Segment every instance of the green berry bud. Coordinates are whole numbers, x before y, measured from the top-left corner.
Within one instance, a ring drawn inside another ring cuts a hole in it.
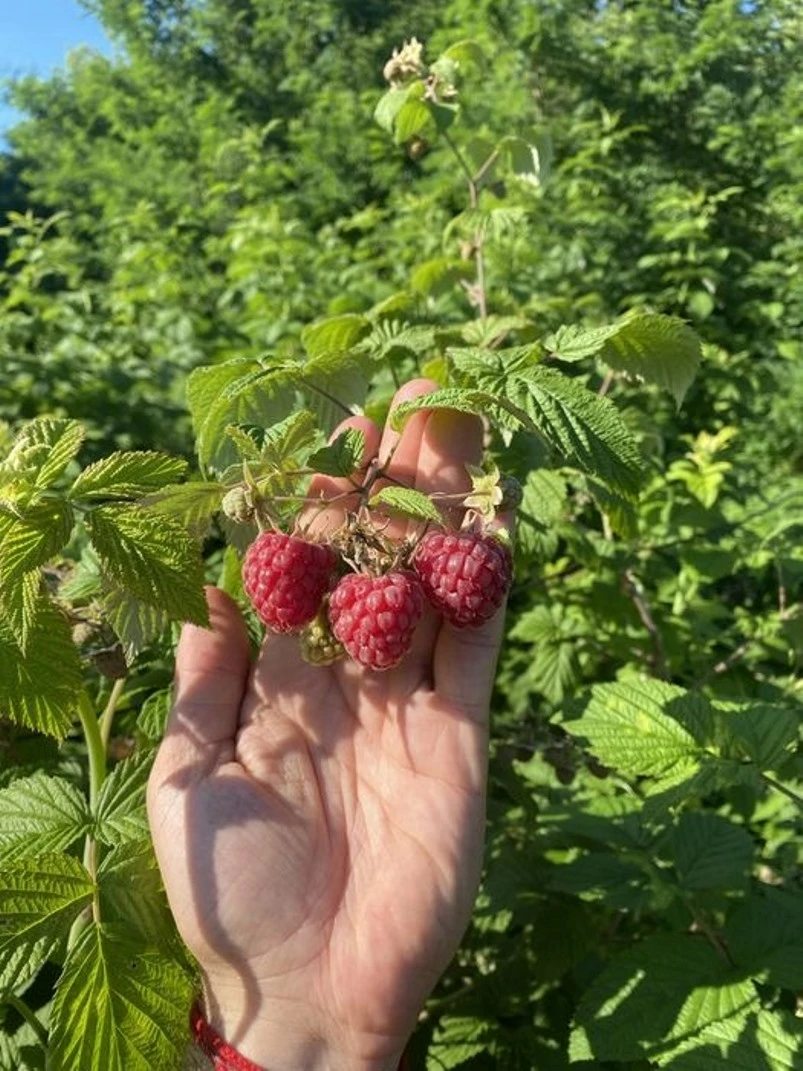
[[[302,657],[310,664],[320,666],[326,666],[333,663],[343,656],[345,652],[344,648],[333,635],[329,623],[326,606],[325,604],[314,620],[300,633],[300,640]]]
[[[225,515],[237,523],[248,523],[254,518],[254,509],[249,492],[243,486],[236,486],[227,492],[222,501],[221,508]]]

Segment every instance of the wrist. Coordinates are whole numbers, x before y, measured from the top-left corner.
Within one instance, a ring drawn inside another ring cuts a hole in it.
[[[263,1071],[398,1071],[402,1066],[406,1037],[393,1038],[355,1035],[343,1029],[341,1024],[331,1024],[307,1005],[287,1000],[266,999],[256,996],[250,1000],[223,1000],[207,987],[205,997],[196,1004],[193,1031],[199,1041],[203,1031],[202,1023],[207,1027],[209,1036],[216,1036],[236,1055]],[[230,1064],[221,1060],[220,1069],[241,1068],[236,1060]]]

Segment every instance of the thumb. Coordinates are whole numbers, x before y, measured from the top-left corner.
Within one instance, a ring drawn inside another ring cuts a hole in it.
[[[244,622],[237,606],[229,596],[217,588],[207,587],[206,593],[209,610],[210,628],[184,625],[176,654],[174,703],[169,718],[162,748],[169,751],[181,750],[185,760],[204,756],[219,759],[221,750],[230,745],[232,749],[250,666],[249,644]]]

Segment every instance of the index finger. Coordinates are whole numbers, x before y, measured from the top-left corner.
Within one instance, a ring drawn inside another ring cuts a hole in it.
[[[434,689],[442,698],[464,710],[477,721],[486,722],[489,714],[489,707],[498,658],[504,633],[506,605],[501,606],[495,615],[480,626],[472,628],[458,628],[444,620],[435,648],[433,662],[433,675]],[[508,513],[497,517],[496,526],[505,528],[512,533],[514,521],[514,514]]]

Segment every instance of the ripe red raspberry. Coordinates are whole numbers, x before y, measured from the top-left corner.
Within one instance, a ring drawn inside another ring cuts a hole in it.
[[[396,571],[377,577],[351,573],[342,578],[331,595],[329,605],[330,622],[335,636],[341,642],[352,659],[364,666],[377,670],[388,669],[398,664],[410,648],[414,631],[423,611],[424,601],[421,587],[415,575],[408,571]]]
[[[308,542],[276,531],[268,531],[258,536],[248,549],[243,566],[243,584],[257,614],[266,625],[277,632],[290,632],[300,629],[312,620],[319,610],[323,597],[330,587],[337,560],[336,554],[330,547]]]
[[[469,532],[448,533],[432,531],[423,538],[416,551],[413,564],[428,599],[445,618],[457,627],[477,626],[490,618],[503,603],[512,580],[512,560],[510,550],[496,539]]]

